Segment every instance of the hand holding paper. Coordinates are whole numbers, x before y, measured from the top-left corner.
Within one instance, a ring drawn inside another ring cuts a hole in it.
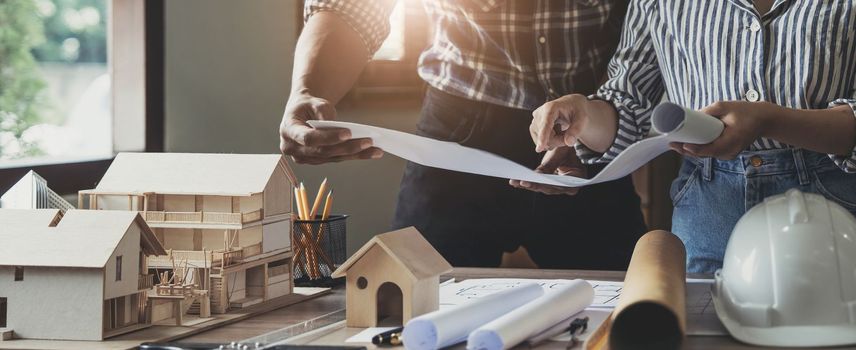
[[[453,142],[441,141],[402,132],[371,126],[345,122],[323,121],[308,121],[310,125],[316,128],[345,128],[350,130],[353,138],[372,138],[374,146],[387,152],[421,165],[462,172],[567,187],[577,187],[615,180],[628,175],[657,156],[669,150],[669,142],[676,142],[706,144],[717,138],[723,130],[723,124],[716,118],[669,103],[664,103],[657,107],[652,116],[652,123],[655,130],[663,135],[650,138],[635,143],[621,153],[597,175],[590,179],[585,179],[572,176],[538,173],[512,161],[482,150],[466,147]]]

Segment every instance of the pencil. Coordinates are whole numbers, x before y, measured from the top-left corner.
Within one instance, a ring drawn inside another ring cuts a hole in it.
[[[308,215],[308,211],[307,194],[306,189],[303,183],[301,182],[299,186],[300,201],[300,205],[302,210],[301,219],[304,220],[309,220]]]
[[[311,210],[309,213],[309,219],[314,220],[317,214],[320,207],[324,192],[326,192],[328,185],[326,177],[322,182],[320,186]]]

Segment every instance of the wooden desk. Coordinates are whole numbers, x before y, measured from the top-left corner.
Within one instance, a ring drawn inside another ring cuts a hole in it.
[[[189,342],[225,342],[253,337],[335,311],[344,307],[344,290],[338,289],[331,294],[259,315],[237,323],[208,331],[182,340]],[[625,272],[566,270],[491,269],[471,268],[456,268],[449,276],[460,279],[477,278],[504,278],[569,279],[578,278],[598,280],[622,280]],[[730,337],[687,337],[684,342],[683,349],[690,350],[753,350],[758,348],[740,343]],[[359,329],[345,329],[341,332],[336,332],[317,338],[312,344],[341,344],[347,337],[360,331]],[[565,350],[565,343],[548,342],[538,348],[546,350]],[[835,348],[838,349],[856,349],[856,347]],[[708,276],[689,276],[693,277],[710,277]],[[375,349],[369,344],[369,350]]]

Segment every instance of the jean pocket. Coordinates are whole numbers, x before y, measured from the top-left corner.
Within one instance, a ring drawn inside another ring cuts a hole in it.
[[[852,212],[856,211],[856,174],[849,174],[837,169],[834,170],[821,172],[819,171],[814,172],[816,188],[818,192],[827,198],[837,203]]]
[[[681,168],[677,178],[672,183],[670,187],[670,196],[673,202],[673,206],[677,206],[691,187],[697,181],[700,168],[699,166],[688,161],[683,161],[685,162]]]
[[[479,111],[465,99],[430,89],[425,99],[420,118],[417,124],[417,130],[420,135],[440,140],[461,143],[466,141],[471,135],[475,126]]]

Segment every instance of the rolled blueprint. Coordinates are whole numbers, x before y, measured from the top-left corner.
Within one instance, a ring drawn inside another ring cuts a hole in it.
[[[591,284],[583,280],[575,280],[570,283],[548,293],[482,326],[470,333],[466,346],[468,350],[505,350],[523,342],[588,307],[594,301],[594,290]]]
[[[474,174],[560,186],[577,187],[615,180],[628,175],[657,156],[669,150],[669,142],[704,144],[712,142],[720,135],[724,127],[720,119],[667,102],[656,107],[652,115],[652,125],[661,135],[641,140],[632,144],[623,151],[596,175],[590,179],[564,175],[538,173],[522,165],[483,150],[466,147],[454,142],[442,141],[398,131],[371,126],[337,121],[308,121],[310,125],[317,128],[344,128],[350,130],[353,138],[372,138],[374,146],[407,160],[426,166]]]
[[[405,348],[409,350],[433,350],[449,346],[464,341],[471,331],[543,295],[543,288],[538,284],[533,282],[497,292],[471,301],[452,308],[438,310],[412,319],[406,324],[402,335]]]
[[[701,112],[682,107],[676,104],[668,102],[663,102],[654,109],[651,119],[654,130],[663,135],[671,142],[677,142],[699,144],[706,144],[712,142],[722,133],[724,126],[722,122],[716,118]]]
[[[685,254],[683,243],[674,235],[665,231],[652,231],[640,238],[635,247],[617,306],[613,312],[611,328],[608,338],[610,350],[630,349],[635,350],[666,350],[679,348],[685,332],[686,317]]]

